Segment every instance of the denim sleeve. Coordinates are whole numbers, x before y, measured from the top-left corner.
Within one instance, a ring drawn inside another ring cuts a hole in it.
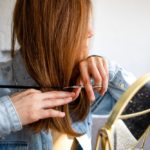
[[[13,104],[12,103],[12,102],[9,96],[2,96],[4,97],[0,97],[0,137],[2,137],[11,133],[12,132],[14,132],[22,129],[22,125],[20,121],[19,117]]]
[[[109,63],[109,86],[108,90],[109,92],[116,101],[119,99],[122,94],[126,91],[129,86],[135,82],[136,78],[133,74],[129,72],[125,69],[123,68],[119,65],[113,62]]]

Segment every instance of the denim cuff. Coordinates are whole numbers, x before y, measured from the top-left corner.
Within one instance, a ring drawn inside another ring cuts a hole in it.
[[[16,132],[14,131],[18,131],[22,129],[22,125],[18,114],[9,96],[4,96],[3,98],[2,96],[1,103],[3,103],[6,110],[7,116],[10,121],[10,125],[11,131]]]

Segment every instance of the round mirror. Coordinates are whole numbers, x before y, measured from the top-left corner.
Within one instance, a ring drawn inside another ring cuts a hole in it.
[[[138,146],[140,145],[141,149],[144,149],[144,145],[148,136],[150,128],[150,74],[147,74],[140,78],[130,87],[128,89],[122,96],[113,109],[111,114],[103,128],[100,129],[97,137],[96,150],[100,150],[99,146],[103,150],[117,150],[134,149]]]

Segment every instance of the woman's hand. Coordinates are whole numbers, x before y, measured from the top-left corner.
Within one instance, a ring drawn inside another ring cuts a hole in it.
[[[103,87],[99,89],[97,88],[96,90],[102,95],[104,95],[107,90],[108,86],[108,80],[109,76],[108,69],[108,64],[106,60],[102,57],[98,56],[91,56],[81,61],[79,65],[80,73],[80,78],[77,84],[81,84],[85,86],[85,89],[87,93],[88,98],[92,101],[95,100],[95,97],[93,89],[91,83],[90,79],[92,78],[94,81],[94,85],[100,85]],[[77,98],[79,94],[81,89],[76,89],[74,91],[76,94],[75,98],[76,96]]]
[[[10,97],[19,115],[22,125],[26,125],[37,121],[41,119],[52,117],[64,117],[66,113],[58,111],[54,109],[53,108],[53,107],[63,105],[68,103],[72,101],[74,96],[75,96],[75,93],[71,92],[56,91],[46,92],[42,92],[38,90],[30,89],[31,90],[26,90],[26,91],[15,94]]]

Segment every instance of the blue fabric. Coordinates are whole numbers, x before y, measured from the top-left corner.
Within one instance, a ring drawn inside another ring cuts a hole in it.
[[[28,147],[26,142],[22,141],[0,141],[0,150],[28,150]]]
[[[10,95],[18,91],[19,90],[5,89],[0,89],[0,150],[10,150],[12,147],[15,150],[27,150],[25,149],[32,150],[52,150],[52,138],[51,134],[46,132],[42,131],[36,134],[27,127],[22,127],[19,117],[15,108],[9,96]],[[85,120],[81,122],[76,122],[72,124],[72,127],[78,132],[87,134],[90,138],[91,134],[91,129],[92,121],[91,112],[95,114],[108,114],[112,109],[114,105],[117,101],[121,95],[127,88],[127,87],[133,83],[135,79],[134,76],[119,66],[113,63],[109,63],[109,85],[108,90],[104,96],[102,96],[95,92],[96,98],[95,102],[91,106],[91,111]],[[0,84],[5,84],[5,85],[9,84],[32,85],[36,85],[36,83],[29,75],[26,70],[21,57],[19,51],[16,56],[13,60],[4,63],[0,63]]]

